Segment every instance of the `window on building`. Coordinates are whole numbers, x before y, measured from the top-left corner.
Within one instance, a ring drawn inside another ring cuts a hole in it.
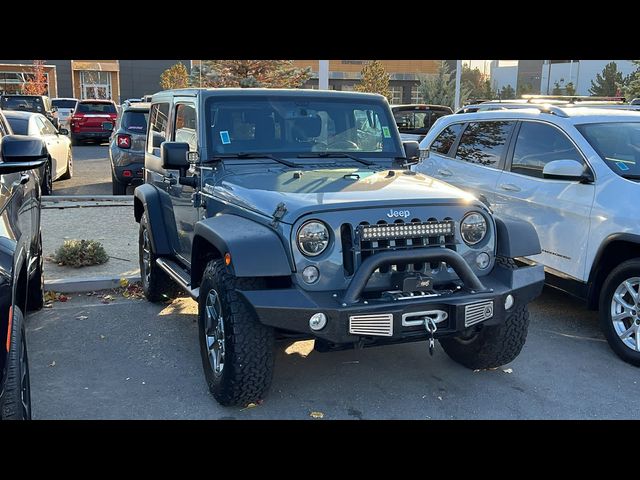
[[[22,94],[24,86],[28,81],[34,79],[34,74],[27,72],[17,72],[5,71],[0,73],[0,94]],[[48,85],[49,80],[48,73],[45,72],[46,90],[45,95],[48,95],[49,90]]]
[[[487,121],[483,122],[474,122],[469,124],[463,133],[456,154],[456,159],[493,168],[498,168],[500,161],[504,154],[506,143],[513,128],[515,122],[501,121]]]
[[[178,104],[176,108],[176,114],[174,130],[174,141],[181,142],[185,142],[189,144],[190,150],[195,151],[197,150],[197,133],[196,110],[194,104]]]
[[[584,164],[583,158],[568,138],[557,128],[538,122],[523,122],[518,133],[511,168],[512,172],[535,177],[542,178],[542,172],[545,165],[553,160],[574,160]]]
[[[150,128],[148,138],[147,152],[160,157],[160,144],[166,139],[168,120],[169,110],[170,106],[169,103],[160,103],[152,105],[149,116]]]
[[[418,85],[415,85],[411,87],[411,103],[424,103],[424,98],[422,94],[419,91]]]
[[[396,104],[394,105],[400,104],[402,103],[403,91],[403,87],[398,85],[392,86],[394,85],[390,86],[391,98],[391,104]]]
[[[112,91],[111,72],[84,70],[86,71],[80,71],[80,81],[81,99],[112,99]]]
[[[349,85],[350,84],[344,84],[341,86],[341,90],[344,91],[354,91],[354,87],[355,88],[353,84]]]
[[[462,130],[463,124],[459,123],[457,124],[453,124],[451,125],[441,132],[431,145],[430,148],[431,151],[438,153],[442,155],[447,155],[452,146],[455,142],[456,139]]]

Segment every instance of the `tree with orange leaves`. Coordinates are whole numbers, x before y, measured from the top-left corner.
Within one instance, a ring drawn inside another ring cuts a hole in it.
[[[23,93],[30,95],[46,95],[48,92],[47,79],[44,70],[44,60],[33,60],[33,76],[23,85]]]
[[[191,77],[192,86],[213,87],[258,87],[281,88],[299,88],[312,76],[309,68],[302,69],[295,67],[291,60],[210,60],[202,62],[202,72],[197,64],[193,66]]]

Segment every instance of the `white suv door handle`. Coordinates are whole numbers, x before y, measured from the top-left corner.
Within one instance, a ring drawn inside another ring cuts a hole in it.
[[[520,192],[521,190],[521,188],[515,185],[511,184],[501,184],[500,187],[503,190],[511,191],[516,192]]]
[[[451,176],[454,174],[450,171],[446,169],[438,169],[437,172],[442,176],[447,176],[445,177]]]

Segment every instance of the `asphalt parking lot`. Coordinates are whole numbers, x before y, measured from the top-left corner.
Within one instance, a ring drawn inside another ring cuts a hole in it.
[[[311,419],[311,412],[321,412],[324,419],[636,419],[640,408],[639,370],[619,360],[607,345],[598,328],[596,313],[587,311],[581,303],[549,288],[531,307],[531,324],[525,349],[514,362],[497,370],[473,372],[451,361],[438,345],[433,359],[428,356],[426,343],[409,344],[330,353],[309,352],[309,343],[279,345],[273,386],[262,404],[248,408],[221,408],[209,394],[204,381],[197,342],[196,304],[189,299],[179,299],[168,305],[154,305],[147,302],[117,297],[108,305],[95,295],[75,294],[67,303],[58,303],[31,316],[27,325],[31,375],[33,416],[38,419]]]
[[[53,195],[112,195],[111,174],[108,153],[108,144],[100,144],[89,143],[73,147],[74,175],[72,179],[55,181],[53,185]]]

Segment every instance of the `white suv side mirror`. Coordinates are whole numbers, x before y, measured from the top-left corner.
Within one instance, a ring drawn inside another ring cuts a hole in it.
[[[543,169],[543,178],[550,179],[579,181],[585,178],[584,166],[580,162],[573,160],[555,160],[546,164]]]

